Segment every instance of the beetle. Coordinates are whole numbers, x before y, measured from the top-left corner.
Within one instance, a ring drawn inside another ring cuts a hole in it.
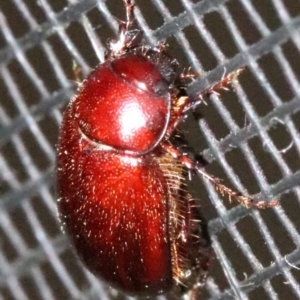
[[[226,193],[248,207],[260,207],[275,206],[276,202],[254,202],[252,198],[240,194],[225,186],[216,178],[206,173],[199,161],[192,159],[172,144],[172,138],[178,133],[177,127],[187,111],[201,103],[201,94],[193,98],[183,93],[184,89],[175,84],[180,80],[185,85],[185,79],[190,76],[179,74],[177,61],[167,54],[165,44],[161,43],[155,47],[142,44],[138,36],[140,31],[130,29],[133,22],[133,4],[131,0],[123,0],[126,8],[126,21],[120,22],[118,39],[109,41],[104,62],[94,69],[88,77],[82,82],[76,95],[69,104],[64,113],[59,140],[57,164],[58,200],[59,215],[64,228],[69,235],[79,256],[91,272],[112,286],[132,295],[154,295],[169,292],[183,294],[198,287],[205,279],[211,254],[211,246],[205,223],[200,214],[199,209],[187,191],[185,177],[186,170],[196,171],[214,184],[221,193]],[[216,86],[221,87],[232,81],[233,75],[229,74]]]

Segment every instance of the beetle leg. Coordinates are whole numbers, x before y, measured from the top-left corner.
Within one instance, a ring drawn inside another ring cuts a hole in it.
[[[129,31],[129,29],[131,26],[133,22],[133,10],[134,6],[131,0],[123,0],[126,11],[126,21],[124,23],[126,32],[127,31]]]
[[[188,111],[188,110],[193,109],[199,105],[200,103],[204,102],[203,97],[203,95],[208,95],[213,93],[215,94],[219,94],[218,91],[223,90],[228,90],[228,85],[241,73],[243,69],[239,69],[225,76],[226,69],[225,71],[224,69],[224,75],[223,75],[221,80],[200,93],[188,97],[188,101],[182,104],[180,104],[182,113],[183,114]],[[182,78],[195,78],[197,73],[193,74],[187,73],[183,73],[179,76]]]
[[[182,120],[187,112],[192,109],[193,110],[202,103],[206,103],[203,99],[203,95],[211,94],[213,93],[218,94],[218,90],[228,90],[227,86],[241,73],[242,69],[238,69],[238,70],[227,75],[227,76],[223,75],[222,79],[219,82],[202,92],[192,96],[184,95],[180,97],[174,99],[172,120],[167,131],[167,135],[171,135],[173,131],[177,128],[178,125]],[[179,75],[181,79],[193,79],[200,75],[197,73],[191,73],[190,68],[186,71]],[[182,87],[182,90],[185,94],[185,87]]]
[[[105,59],[108,59],[113,57],[117,57],[122,55],[132,47],[135,42],[137,37],[139,33],[139,30],[130,30],[131,25],[132,27],[134,15],[133,14],[133,10],[134,6],[131,0],[123,0],[126,12],[126,20],[124,21],[120,21],[118,37],[115,41],[114,39],[108,41],[108,49],[105,54]]]
[[[216,190],[222,195],[226,194],[229,198],[229,200],[234,199],[243,205],[248,208],[252,207],[253,208],[257,208],[262,209],[276,206],[278,203],[278,199],[273,200],[268,202],[263,200],[256,200],[247,195],[243,195],[239,192],[232,189],[221,183],[221,179],[213,176],[206,172],[203,167],[199,162],[193,160],[181,151],[169,143],[167,142],[162,142],[161,146],[164,150],[170,154],[176,159],[185,167],[189,170],[195,171],[199,174],[205,179],[209,181],[214,185]]]
[[[205,89],[204,94],[209,94],[214,93],[219,95],[218,90],[228,90],[228,86],[243,70],[243,68],[241,68],[237,70],[233,72],[232,72],[225,76],[226,70],[225,68],[224,70],[224,74],[219,82],[214,85],[210,87],[206,90]]]
[[[228,85],[241,73],[243,69],[239,69],[225,76],[226,69],[225,71],[224,69],[224,75],[223,75],[221,80],[215,84],[208,88],[202,92],[195,95],[189,97],[189,101],[185,105],[182,110],[183,112],[184,113],[191,109],[193,109],[199,105],[201,103],[205,101],[202,99],[203,95],[215,94],[219,94],[220,89],[221,90],[228,90]]]
[[[196,72],[192,72],[191,69],[191,67],[190,67],[186,70],[184,69],[182,73],[179,75],[180,79],[185,80],[190,80],[194,81],[195,79],[196,78],[200,76],[200,73]]]

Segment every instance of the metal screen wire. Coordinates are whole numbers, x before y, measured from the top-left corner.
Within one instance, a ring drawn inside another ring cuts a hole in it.
[[[300,0],[219,0],[187,1],[136,0],[135,16],[136,26],[143,31],[145,41],[154,44],[161,40],[167,40],[170,54],[177,58],[183,68],[191,67],[202,75],[188,85],[188,93],[199,92],[221,79],[224,73],[245,68],[227,91],[209,96],[200,108],[201,117],[188,116],[181,129],[196,152],[201,153],[209,163],[207,170],[237,189],[269,200],[280,197],[282,203],[277,207],[262,211],[247,209],[218,194],[213,187],[200,177],[189,182],[193,195],[197,200],[208,223],[214,252],[207,282],[202,291],[200,299],[300,299],[300,190],[298,186],[300,179],[300,113]],[[122,0],[1,0],[0,5],[0,212],[0,299],[128,299],[99,281],[84,268],[72,250],[68,238],[61,233],[56,211],[55,180],[55,150],[63,109],[76,91],[74,62],[85,76],[103,59],[107,38],[115,36],[118,27],[117,18],[125,19]],[[173,299],[167,295],[158,299]]]

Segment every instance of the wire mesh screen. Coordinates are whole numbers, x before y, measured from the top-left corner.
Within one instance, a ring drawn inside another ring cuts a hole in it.
[[[199,92],[221,79],[224,73],[244,69],[229,91],[211,95],[201,107],[201,117],[197,121],[190,115],[181,127],[191,145],[209,162],[208,171],[222,178],[237,189],[269,200],[280,197],[281,205],[262,211],[246,209],[221,197],[203,178],[194,178],[190,183],[193,196],[198,199],[208,223],[215,256],[212,260],[207,282],[200,299],[300,299],[300,188],[300,141],[299,136],[300,114],[300,2],[296,0],[204,0],[148,1],[136,0],[135,16],[137,25],[144,33],[144,39],[152,44],[166,39],[171,55],[177,58],[183,68],[191,67],[202,75],[188,85],[189,94]],[[55,179],[55,149],[63,109],[76,90],[74,61],[85,75],[103,59],[107,38],[115,36],[118,26],[117,19],[125,19],[122,0],[38,0],[9,0],[0,2],[0,148],[0,299],[125,299],[125,297],[98,280],[83,267],[71,248],[67,237],[62,235],[56,212]],[[167,295],[158,299],[171,298]]]

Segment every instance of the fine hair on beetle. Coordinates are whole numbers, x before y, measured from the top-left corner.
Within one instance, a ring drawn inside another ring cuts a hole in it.
[[[227,187],[220,179],[211,175],[205,171],[203,162],[198,157],[189,155],[178,126],[189,111],[203,103],[202,96],[225,88],[238,75],[239,71],[224,75],[222,79],[202,93],[191,96],[187,94],[185,88],[192,78],[200,75],[189,70],[180,72],[178,61],[167,53],[167,46],[163,41],[154,46],[142,43],[140,30],[132,29],[134,21],[133,13],[134,5],[131,0],[123,0],[126,16],[125,21],[119,21],[119,32],[117,38],[109,40],[104,62],[97,66],[81,84],[76,94],[65,110],[59,138],[57,157],[58,211],[62,225],[82,262],[93,274],[111,286],[129,295],[151,296],[166,293],[178,296],[188,294],[191,299],[196,299],[200,293],[199,288],[205,284],[212,251],[206,224],[200,213],[198,201],[192,198],[187,189],[186,172],[198,174],[214,185],[217,191],[249,208],[265,208],[277,205],[277,200],[270,201],[258,200]]]

